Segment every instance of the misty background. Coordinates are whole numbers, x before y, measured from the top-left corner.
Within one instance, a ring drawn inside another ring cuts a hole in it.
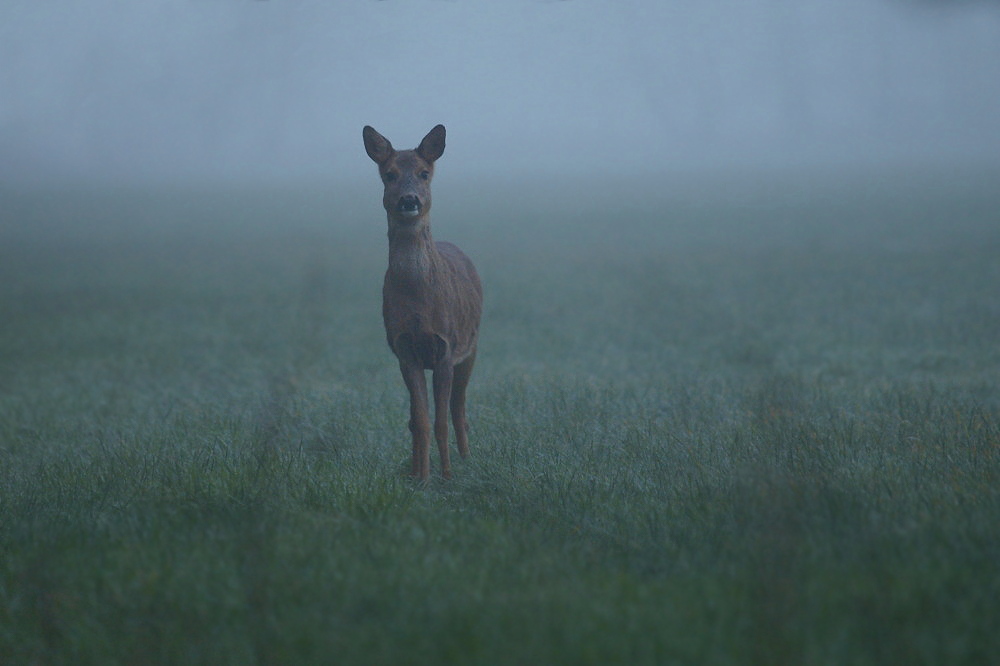
[[[466,174],[638,173],[715,167],[996,164],[1000,157],[1000,3],[884,0],[713,0],[709,2],[640,0],[358,0],[353,2],[216,0],[46,2],[7,0],[0,7],[0,179],[3,183],[322,180],[372,176],[360,139],[362,125],[373,124],[400,148],[412,147],[437,122],[448,126],[448,171]]]

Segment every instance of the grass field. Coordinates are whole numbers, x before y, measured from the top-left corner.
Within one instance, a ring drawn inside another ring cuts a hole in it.
[[[986,664],[1000,656],[1000,196],[997,174],[754,175],[623,182],[463,183],[442,166],[435,187],[434,234],[460,244],[478,263],[487,295],[479,359],[469,388],[472,458],[455,461],[454,480],[410,481],[406,394],[381,330],[380,291],[386,253],[385,226],[375,174],[359,188],[0,191],[0,664]]]

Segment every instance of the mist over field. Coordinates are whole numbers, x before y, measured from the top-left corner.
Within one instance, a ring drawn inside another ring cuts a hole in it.
[[[332,3],[298,0],[124,3],[100,0],[83,3],[10,0],[0,10],[0,179],[4,184],[64,179],[106,182],[331,180],[349,178],[369,167],[360,148],[360,127],[369,123],[406,148],[438,121],[449,127],[448,169],[455,174],[647,173],[719,166],[774,166],[996,162],[1000,146],[1000,10],[996,3],[905,0],[829,2],[675,2],[588,0],[402,0]]]

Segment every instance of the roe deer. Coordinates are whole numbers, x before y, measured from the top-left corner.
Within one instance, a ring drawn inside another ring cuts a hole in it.
[[[447,420],[449,405],[460,455],[464,458],[469,455],[468,428],[465,413],[465,392],[475,361],[482,304],[482,287],[474,265],[454,244],[432,241],[429,217],[431,202],[430,186],[435,162],[443,153],[445,146],[445,127],[437,124],[423,139],[417,149],[396,151],[388,140],[368,125],[363,128],[365,151],[377,165],[384,187],[383,203],[388,219],[389,263],[383,286],[383,319],[389,346],[398,359],[401,372],[410,396],[410,429],[412,436],[412,476],[426,481],[430,473],[430,420],[425,370],[432,370],[435,414],[434,433],[439,449],[442,477],[451,477]]]

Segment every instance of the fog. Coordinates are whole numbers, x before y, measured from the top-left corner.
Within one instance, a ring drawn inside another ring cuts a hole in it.
[[[400,147],[411,147],[437,122],[447,125],[449,171],[473,174],[626,173],[736,166],[995,164],[1000,151],[1000,8],[997,3],[902,0],[713,0],[709,2],[640,0],[404,0],[329,2],[314,0],[184,0],[137,2],[5,0],[0,9],[0,181],[5,183],[72,182],[267,182],[340,179],[371,170],[359,138],[363,124],[372,124]]]

